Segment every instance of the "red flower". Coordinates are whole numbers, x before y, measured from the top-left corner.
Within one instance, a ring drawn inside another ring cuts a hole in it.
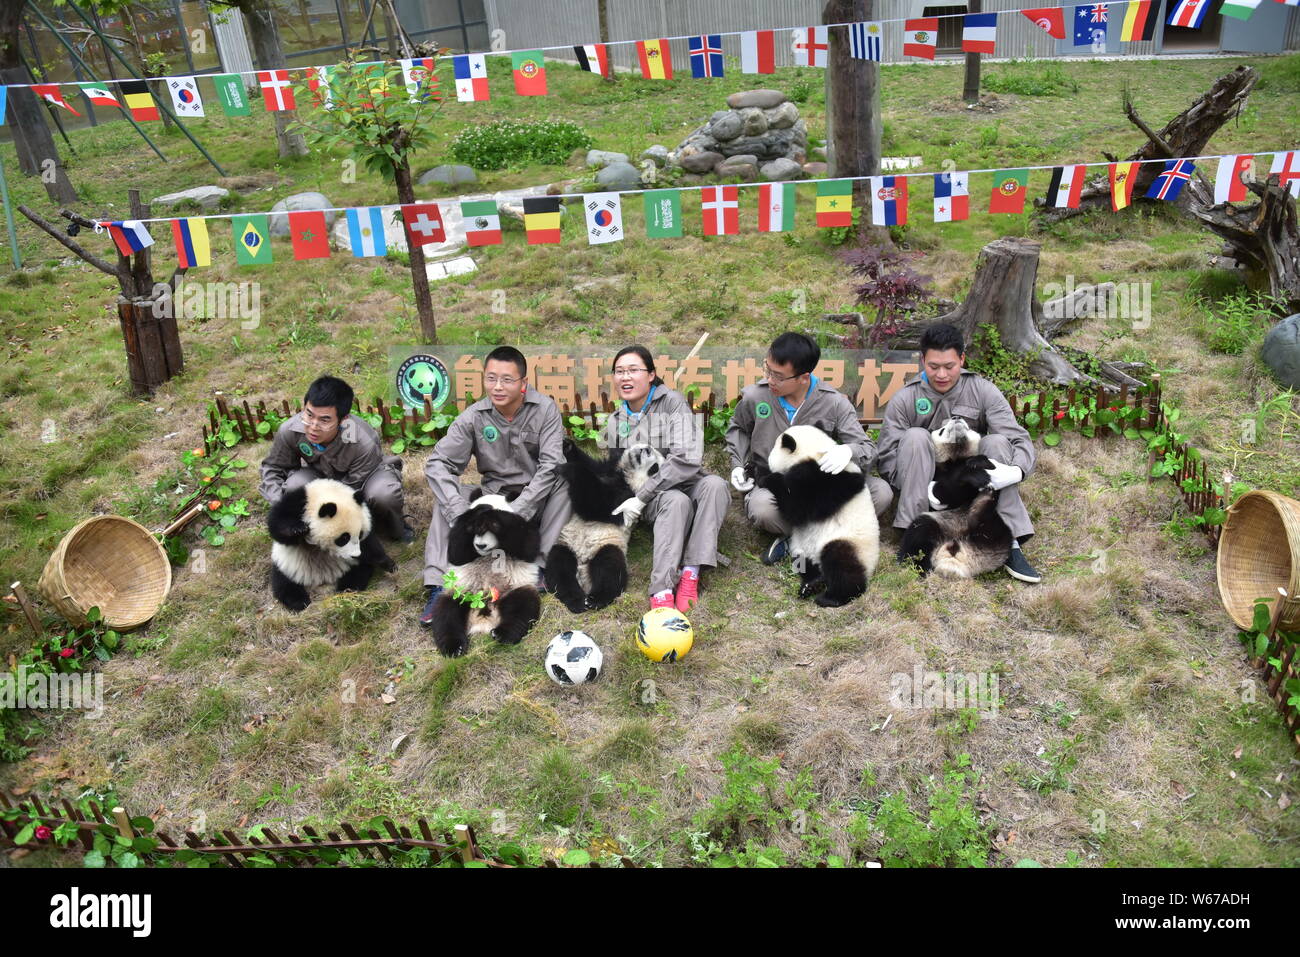
[[[59,653],[60,657],[65,658],[71,657],[74,653],[74,648],[69,647],[62,649]]]
[[[37,839],[44,840],[48,839],[53,835],[51,830],[48,826],[43,825],[36,827],[34,834]]]
[[[1053,418],[1056,422],[1062,419],[1066,416],[1066,411],[1059,411],[1054,414]]]
[[[1108,407],[1109,411],[1115,412],[1119,411],[1117,407],[1111,406],[1112,407]]]

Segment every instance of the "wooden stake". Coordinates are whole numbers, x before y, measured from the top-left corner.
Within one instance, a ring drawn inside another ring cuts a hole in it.
[[[15,596],[35,636],[39,639],[43,634],[43,629],[32,605],[20,581],[16,581],[11,584],[11,591]]]
[[[125,838],[130,839],[134,836],[132,828],[128,817],[124,808],[120,806],[116,806],[111,811],[120,835]]]

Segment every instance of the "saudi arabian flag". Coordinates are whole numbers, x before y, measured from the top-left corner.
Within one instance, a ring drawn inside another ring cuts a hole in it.
[[[273,261],[270,240],[268,217],[264,214],[237,216],[232,217],[232,230],[238,265],[260,265],[269,264]]]
[[[1248,21],[1262,0],[1224,0],[1220,11],[1221,15]]]
[[[461,202],[461,208],[468,245],[474,247],[501,243],[502,239],[497,205],[494,200]]]
[[[644,205],[647,237],[652,238],[680,238],[683,234],[681,204],[681,195],[679,190],[668,189],[645,192],[644,197]]]
[[[239,74],[214,75],[213,81],[220,102],[226,116],[243,116],[251,114],[251,107],[248,98],[243,76]]]

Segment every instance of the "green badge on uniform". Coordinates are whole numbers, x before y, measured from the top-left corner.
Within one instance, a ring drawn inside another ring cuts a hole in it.
[[[768,418],[771,414],[771,406],[766,402],[761,402],[757,404],[755,411],[758,417],[762,419]]]
[[[625,437],[629,435],[631,431],[631,423],[625,420],[620,423],[618,429],[620,436]]]
[[[932,411],[933,406],[928,397],[922,396],[918,396],[915,402],[915,408],[917,413],[921,415],[925,415]]]
[[[483,430],[483,436],[486,441],[490,442],[494,442],[499,438],[499,433],[496,427],[492,425],[487,425]]]
[[[315,450],[308,441],[301,441],[298,446],[300,450],[306,457],[310,457],[314,456]]]

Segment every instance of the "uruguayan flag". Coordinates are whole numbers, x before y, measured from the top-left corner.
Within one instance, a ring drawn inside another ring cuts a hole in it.
[[[849,30],[852,57],[866,60],[881,61],[881,54],[882,24],[876,21],[851,23]]]
[[[382,207],[367,207],[347,209],[347,218],[349,237],[352,252],[355,257],[385,256],[386,252],[386,245],[382,212]]]

